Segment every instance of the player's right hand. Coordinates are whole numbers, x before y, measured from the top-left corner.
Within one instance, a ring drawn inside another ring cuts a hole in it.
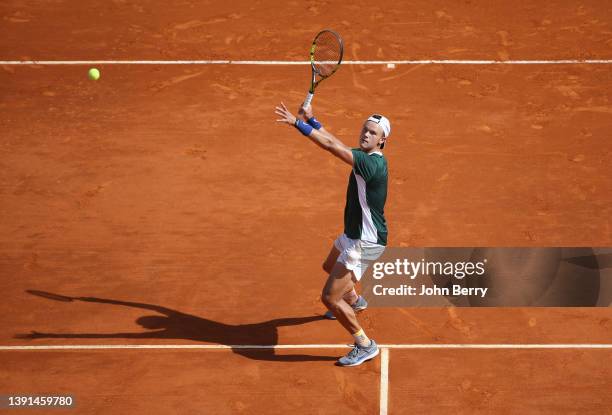
[[[305,121],[313,117],[313,112],[312,107],[310,104],[306,106],[300,106],[300,108],[298,112],[299,115],[303,116]]]
[[[299,106],[298,110],[297,111],[297,117],[302,120],[306,122],[307,122],[307,120],[305,112],[302,106]]]

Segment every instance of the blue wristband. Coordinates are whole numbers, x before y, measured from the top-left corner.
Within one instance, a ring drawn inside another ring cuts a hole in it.
[[[313,127],[308,124],[303,122],[302,120],[296,119],[294,125],[303,135],[308,136],[309,136],[313,129]]]
[[[319,130],[322,126],[322,124],[313,116],[307,120],[308,124],[314,128],[314,129]]]

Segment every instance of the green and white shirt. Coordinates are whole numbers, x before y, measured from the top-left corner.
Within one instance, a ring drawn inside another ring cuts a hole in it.
[[[347,189],[346,202],[344,217],[344,232],[350,239],[358,239],[381,245],[387,245],[387,228],[384,213],[384,206],[386,201],[388,176],[387,162],[381,152],[375,152],[368,154],[358,149],[352,149],[354,162]]]

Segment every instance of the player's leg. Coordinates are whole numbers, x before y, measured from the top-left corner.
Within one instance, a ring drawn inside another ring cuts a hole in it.
[[[343,297],[354,289],[352,274],[341,262],[336,262],[333,266],[323,290],[322,297],[322,301],[327,308],[331,311],[338,320],[342,326],[346,328],[351,334],[358,332],[361,328],[357,320],[354,310]]]
[[[343,298],[353,287],[353,275],[342,263],[336,262],[333,267],[322,293],[322,301],[335,316],[345,329],[351,333],[355,342],[355,347],[345,356],[338,360],[338,364],[345,366],[353,366],[358,365],[378,355],[379,351],[375,341],[368,338],[358,321],[354,310]]]
[[[356,283],[358,282],[355,277],[354,273],[352,273],[352,280],[353,284],[352,289],[345,294],[343,298],[348,304],[352,306],[355,311],[359,310],[355,309],[355,303],[359,300],[359,296],[356,291]]]
[[[322,266],[324,270],[328,274],[330,274],[335,263],[336,263],[340,253],[339,249],[334,244],[331,248],[329,253]],[[367,302],[359,297],[354,287],[344,296],[346,302],[351,305],[355,305],[359,301],[361,302],[357,306],[356,311],[361,311],[367,307]],[[326,315],[327,318],[334,318],[333,314],[328,314],[330,315]]]
[[[340,253],[341,252],[337,249],[335,245],[332,245],[332,246],[329,253],[322,266],[323,270],[328,274],[330,274],[334,265],[336,262]]]

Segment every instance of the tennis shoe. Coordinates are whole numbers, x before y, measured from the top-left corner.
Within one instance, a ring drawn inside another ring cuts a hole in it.
[[[347,366],[347,367],[360,365],[366,361],[371,360],[379,354],[379,348],[374,340],[370,339],[371,341],[370,345],[366,347],[362,347],[356,344],[354,346],[352,350],[346,355],[340,358],[337,363],[341,366]]]

